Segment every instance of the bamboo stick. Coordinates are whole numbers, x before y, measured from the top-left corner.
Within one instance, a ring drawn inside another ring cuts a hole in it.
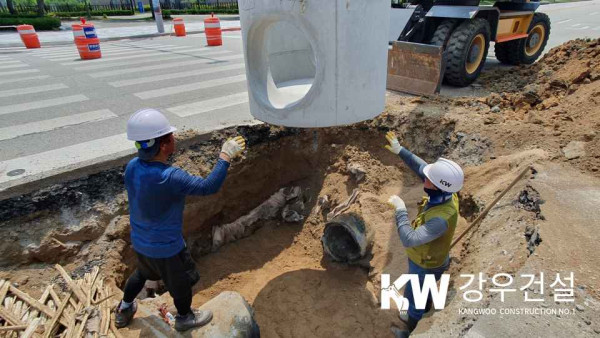
[[[54,316],[52,317],[51,322],[47,325],[46,326],[46,330],[44,336],[47,338],[54,334],[53,333],[55,326],[61,317],[66,307],[69,303],[69,298],[72,296],[73,292],[72,289],[68,294],[64,300],[60,305]]]
[[[0,327],[0,332],[13,331],[22,331],[26,329],[27,329],[28,325],[21,325],[19,326],[8,326]]]
[[[513,188],[516,183],[524,177],[532,168],[531,166],[527,166],[527,167],[523,169],[517,177],[512,181],[510,185],[501,192],[484,210],[471,224],[468,228],[453,241],[450,247],[451,248],[455,246],[474,226],[478,224],[508,191]]]
[[[63,278],[74,292],[80,302],[86,302],[86,297],[85,293],[81,290],[80,286],[72,280],[68,273],[65,271],[63,267],[56,263],[55,267],[59,272]]]

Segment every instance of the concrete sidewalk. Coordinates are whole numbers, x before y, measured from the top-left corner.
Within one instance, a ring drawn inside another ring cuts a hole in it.
[[[117,40],[127,38],[141,38],[174,34],[172,21],[165,21],[164,25],[165,29],[165,33],[157,33],[157,28],[155,22],[150,22],[142,24],[114,27],[110,27],[110,24],[106,23],[99,24],[96,28],[97,34],[101,41],[106,41]],[[73,34],[70,29],[61,31],[43,31],[37,33],[41,42],[42,46],[73,44]],[[24,46],[16,30],[13,32],[0,32],[0,47],[19,47]],[[201,20],[194,22],[185,22],[187,34],[204,33],[204,24]],[[240,30],[240,20],[221,20],[221,28],[225,30]],[[94,23],[94,20],[89,21]]]

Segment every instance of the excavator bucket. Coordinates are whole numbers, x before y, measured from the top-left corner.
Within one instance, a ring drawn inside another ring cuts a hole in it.
[[[402,92],[418,95],[427,95],[439,93],[444,73],[445,65],[442,47],[438,46],[406,42],[394,41],[391,48],[388,53],[388,66],[387,89]]]

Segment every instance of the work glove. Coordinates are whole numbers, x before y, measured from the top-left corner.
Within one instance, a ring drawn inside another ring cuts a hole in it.
[[[402,148],[403,148],[400,144],[397,137],[394,132],[390,131],[385,136],[389,144],[384,147],[394,154],[399,154]]]
[[[243,137],[241,136],[236,136],[235,138],[229,139],[223,144],[221,152],[225,154],[231,158],[232,159],[236,157],[241,154],[241,153],[246,147],[245,141]]]
[[[393,207],[396,211],[401,210],[406,210],[406,207],[404,202],[400,197],[396,195],[392,195],[388,200],[388,204]]]

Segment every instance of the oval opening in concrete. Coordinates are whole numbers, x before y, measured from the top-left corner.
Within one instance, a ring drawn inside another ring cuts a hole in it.
[[[267,92],[268,100],[273,107],[279,109],[285,108],[299,101],[304,98],[312,86],[316,74],[315,57],[311,44],[301,30],[291,23],[286,21],[277,21],[269,26],[266,33],[265,48],[267,52],[268,73],[267,80]]]

